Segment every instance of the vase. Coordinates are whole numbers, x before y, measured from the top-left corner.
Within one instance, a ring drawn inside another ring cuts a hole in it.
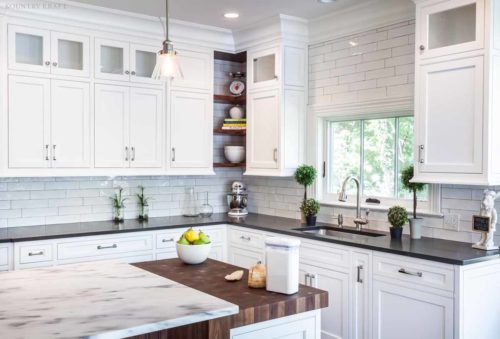
[[[113,215],[113,219],[114,221],[119,223],[124,221],[124,206],[119,206],[121,207],[114,206]]]
[[[403,231],[403,228],[401,227],[390,227],[390,234],[392,239],[401,239]]]
[[[409,218],[410,228],[410,233],[411,239],[421,239],[422,235],[422,228],[423,218],[411,218],[410,220]]]
[[[149,211],[149,205],[145,204],[147,205],[139,205],[139,220],[142,221],[148,220],[149,216],[148,217]]]
[[[316,225],[316,221],[317,217],[316,215],[308,215],[310,216],[306,216],[306,222],[307,226],[314,226]]]

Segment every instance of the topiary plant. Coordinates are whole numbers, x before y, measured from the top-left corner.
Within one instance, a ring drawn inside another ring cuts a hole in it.
[[[408,214],[407,210],[403,207],[399,206],[392,206],[388,211],[388,220],[391,225],[395,228],[400,228],[407,222],[408,218]]]
[[[313,216],[317,215],[320,209],[320,204],[314,199],[306,199],[308,200],[304,200],[300,208],[302,212],[303,212],[305,216]]]
[[[417,193],[424,190],[426,184],[420,183],[410,182],[414,175],[414,167],[415,166],[411,165],[403,169],[401,173],[401,177],[402,187],[412,193],[413,193],[413,218],[416,219],[417,217],[416,211],[417,209]]]
[[[300,185],[304,186],[304,201],[308,200],[307,199],[307,187],[313,184],[314,180],[315,180],[317,175],[317,170],[312,166],[306,165],[302,165],[297,168],[297,169],[294,174],[295,179]]]

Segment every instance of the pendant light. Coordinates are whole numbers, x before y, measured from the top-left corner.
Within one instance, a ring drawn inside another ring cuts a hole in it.
[[[169,21],[168,0],[166,0],[166,9],[165,32],[165,39],[163,42],[162,50],[160,50],[158,56],[156,65],[153,71],[152,78],[166,81],[175,78],[183,78],[183,74],[181,69],[179,63],[176,51],[175,51],[172,43],[169,39]]]

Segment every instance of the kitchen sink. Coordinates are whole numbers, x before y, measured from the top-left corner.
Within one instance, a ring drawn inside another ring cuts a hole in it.
[[[371,237],[377,237],[386,236],[387,234],[371,230],[358,230],[354,228],[344,227],[343,228],[327,226],[311,226],[313,227],[308,227],[293,229],[304,233],[313,234],[324,236],[342,237],[344,235],[355,235]]]

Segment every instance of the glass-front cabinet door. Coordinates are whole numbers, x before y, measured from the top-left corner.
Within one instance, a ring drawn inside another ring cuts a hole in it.
[[[123,81],[128,81],[130,77],[129,60],[129,44],[126,42],[102,39],[95,39],[95,77],[101,79],[105,79]]]
[[[9,25],[8,30],[8,62],[10,70],[11,69],[46,73],[50,73],[51,68],[50,51],[50,31],[20,26]]]
[[[251,89],[276,85],[278,81],[280,71],[279,54],[279,47],[251,52],[249,54],[248,61],[248,88]]]
[[[484,48],[484,0],[449,0],[436,3],[433,5],[425,6],[420,9],[420,20],[421,26],[419,31],[420,35],[419,41],[417,47],[422,58],[427,58],[459,53]]]
[[[51,49],[52,69],[52,73],[56,74],[89,77],[89,37],[71,34],[56,32],[51,32]]]
[[[130,76],[131,74],[130,80],[134,82],[147,83],[159,83],[159,81],[151,78],[154,69],[156,64],[158,55],[159,47],[143,45],[131,44],[130,47]]]

